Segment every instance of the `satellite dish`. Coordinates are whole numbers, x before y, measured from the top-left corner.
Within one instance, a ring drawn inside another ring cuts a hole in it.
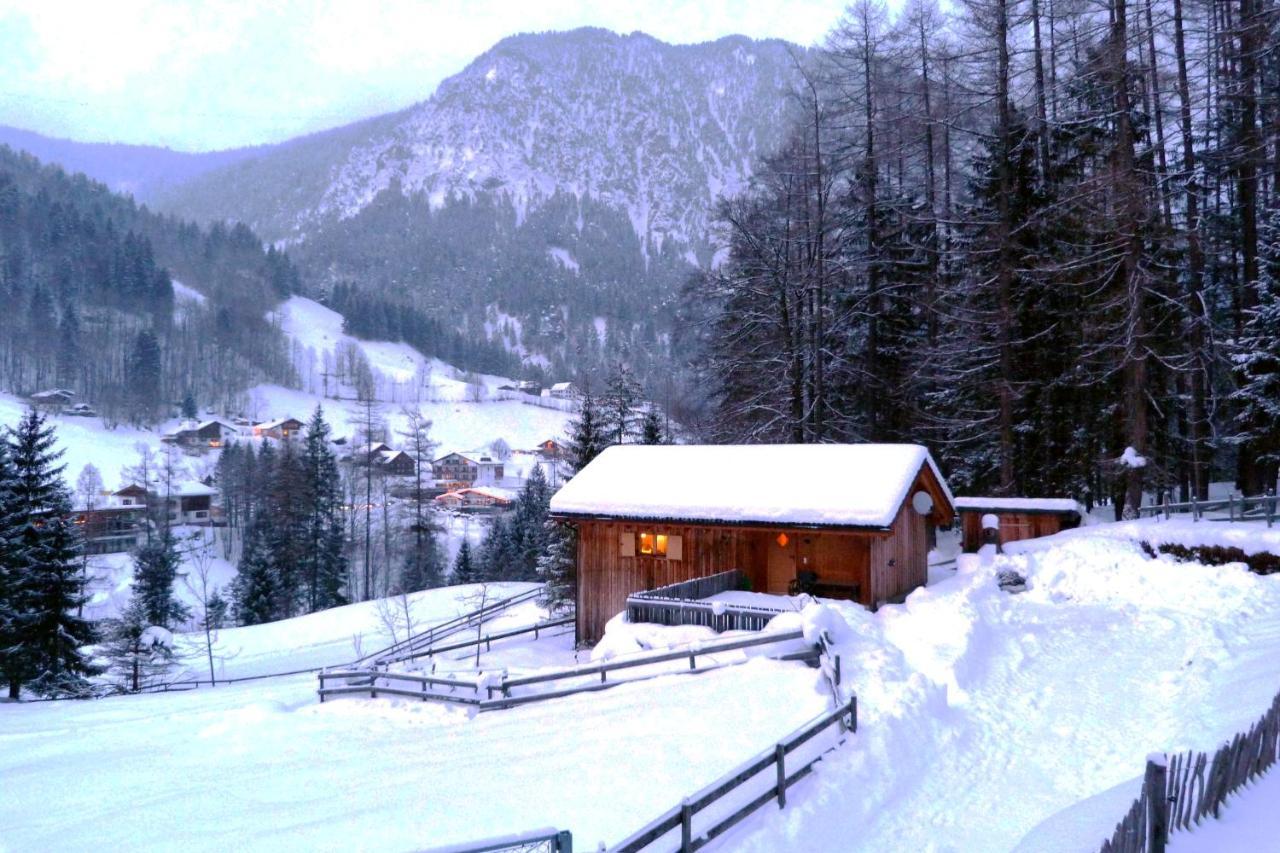
[[[930,513],[934,504],[932,497],[927,491],[918,491],[912,497],[912,505],[916,512],[921,515],[926,515]]]

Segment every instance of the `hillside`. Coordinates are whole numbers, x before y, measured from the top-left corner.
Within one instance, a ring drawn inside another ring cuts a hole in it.
[[[708,229],[718,197],[742,190],[758,158],[773,151],[785,130],[793,62],[787,43],[731,37],[700,45],[669,45],[639,33],[624,36],[585,28],[571,32],[519,35],[504,40],[440,86],[429,99],[405,111],[297,141],[197,178],[159,198],[161,208],[205,220],[243,220],[270,240],[283,241],[323,288],[352,279],[365,290],[449,318],[470,337],[497,337],[512,351],[540,353],[553,367],[589,368],[627,350],[637,359],[650,350],[662,352],[672,319],[672,297],[689,272],[712,261]]]

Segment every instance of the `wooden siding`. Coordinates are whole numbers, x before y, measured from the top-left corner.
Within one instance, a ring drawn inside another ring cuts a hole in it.
[[[1051,535],[1078,525],[1078,516],[1074,513],[1035,513],[983,510],[966,510],[960,512],[962,535],[962,550],[969,553],[976,552],[983,543],[981,518],[989,514],[996,515],[999,520],[999,544]]]
[[[869,606],[900,598],[926,582],[930,526],[951,524],[956,514],[942,487],[928,466],[922,467],[889,531],[819,530],[778,525],[689,524],[566,518],[578,528],[577,641],[592,644],[602,637],[606,622],[624,610],[629,594],[738,568],[747,575],[751,590],[784,594],[798,569],[815,571],[821,583],[858,587],[860,602]],[[681,537],[679,560],[624,551],[620,537],[641,532]],[[928,517],[915,512],[910,497],[923,488],[934,498],[934,509]],[[780,532],[788,536],[785,548],[776,542]]]
[[[872,604],[899,600],[914,589],[927,584],[928,518],[916,512],[909,499],[899,508],[891,534],[873,539],[870,550],[871,577],[870,600]]]

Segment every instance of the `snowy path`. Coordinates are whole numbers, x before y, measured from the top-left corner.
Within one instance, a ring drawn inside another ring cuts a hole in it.
[[[468,719],[465,712],[432,704],[349,699],[316,705],[313,679],[306,677],[178,695],[131,697],[94,702],[0,707],[0,755],[2,847],[18,850],[171,849],[178,844],[185,850],[271,849],[412,849],[549,825],[569,827],[585,849],[619,838],[826,708],[815,671],[801,665],[759,660],[723,672],[670,678]]]
[[[862,714],[859,736],[798,790],[793,809],[763,812],[727,838],[721,849],[859,850],[1008,851],[1047,817],[1140,774],[1148,751],[1211,748],[1258,717],[1280,687],[1280,578],[1259,578],[1238,570],[1173,567],[1131,555],[1129,545],[1077,545],[1072,556],[1096,559],[1097,574],[1061,572],[1062,551],[1045,560],[1041,589],[1013,598],[965,577],[917,595],[903,608],[887,608],[866,629],[878,631],[902,652],[902,660],[864,658],[862,671],[852,667]],[[1104,815],[1096,832],[1090,826],[1069,850],[1097,844],[1121,814]],[[1120,567],[1137,588],[1112,590],[1114,567]]]

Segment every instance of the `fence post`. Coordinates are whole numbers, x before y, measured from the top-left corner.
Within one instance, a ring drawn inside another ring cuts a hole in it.
[[[324,684],[325,676],[323,672],[317,673],[319,684],[319,688],[318,692],[319,696],[319,702],[322,703],[325,701],[324,696]]]
[[[1234,492],[1228,494],[1229,521],[1235,521],[1234,500]]]
[[[693,810],[687,798],[682,802],[681,809],[681,848],[682,853],[689,853],[693,850],[692,843],[692,834],[691,827]]]
[[[1153,753],[1148,758],[1144,784],[1150,810],[1150,817],[1148,825],[1150,853],[1165,853],[1169,836],[1168,819],[1169,803],[1167,791],[1167,757],[1160,753]]]
[[[1272,528],[1275,510],[1275,495],[1274,490],[1269,489],[1265,491],[1267,499],[1265,500],[1267,527]]]
[[[555,847],[556,853],[573,853],[572,835],[570,831],[566,830],[559,831],[555,838]]]
[[[1193,522],[1198,522],[1200,519],[1200,512],[1197,499],[1193,493],[1191,500],[1191,505],[1193,518]]]
[[[775,746],[775,752],[777,775],[776,789],[779,808],[784,808],[786,804],[786,782],[785,759],[785,747],[780,743]]]
[[[837,654],[834,658],[834,682],[838,687],[841,683],[841,657]]]

